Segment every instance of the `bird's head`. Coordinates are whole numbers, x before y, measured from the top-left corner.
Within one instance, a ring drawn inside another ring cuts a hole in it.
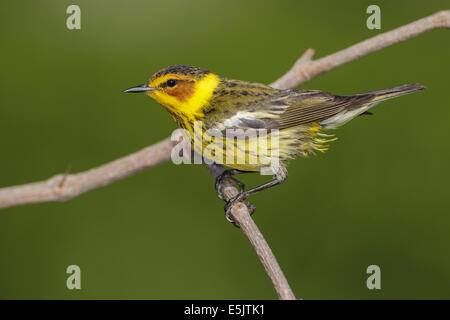
[[[163,106],[173,112],[177,113],[194,114],[198,113],[209,104],[211,98],[220,81],[218,76],[204,69],[198,67],[182,65],[175,65],[163,69],[159,71],[150,78],[148,82],[142,85],[130,88],[124,91],[127,93],[144,93],[154,99]]]

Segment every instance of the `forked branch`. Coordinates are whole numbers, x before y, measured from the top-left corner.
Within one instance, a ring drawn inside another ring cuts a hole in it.
[[[65,201],[91,190],[105,186],[158,164],[169,160],[173,143],[168,138],[160,142],[139,151],[96,168],[76,174],[60,174],[45,181],[10,187],[0,188],[0,209],[30,203],[53,201]],[[450,28],[450,10],[444,10],[388,32],[383,33],[349,47],[345,49],[317,60],[312,60],[314,53],[314,49],[308,49],[287,73],[270,85],[276,88],[281,89],[291,89],[319,75],[369,54],[428,31],[439,28]],[[231,209],[231,215],[250,241],[273,284],[280,299],[296,299],[270,248],[249,214],[248,208],[242,203],[238,203]],[[222,191],[227,200],[238,194],[237,190],[229,181],[224,180],[221,186]],[[215,179],[222,169],[218,166],[207,166]]]

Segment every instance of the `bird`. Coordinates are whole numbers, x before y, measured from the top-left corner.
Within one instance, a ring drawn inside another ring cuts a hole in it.
[[[222,179],[231,179],[240,189],[239,194],[225,203],[226,218],[233,223],[230,213],[231,208],[236,202],[245,201],[252,194],[280,184],[287,179],[287,166],[290,161],[298,157],[305,157],[318,151],[323,152],[327,150],[328,144],[336,139],[329,131],[337,128],[358,116],[372,114],[369,110],[382,101],[422,90],[424,86],[416,83],[403,85],[351,95],[335,95],[319,90],[280,90],[264,84],[226,78],[199,67],[184,65],[175,65],[164,68],[156,73],[144,84],[126,89],[124,93],[143,93],[157,101],[170,115],[179,127],[187,132],[185,137],[195,152],[203,156],[205,160],[230,168],[216,178],[215,185],[219,198],[225,200],[220,189]],[[262,172],[266,168],[273,176],[273,180],[246,191],[244,184],[233,177],[239,174],[255,172]],[[220,139],[218,133],[224,136],[233,131],[232,139]],[[276,167],[270,163],[272,153],[277,156]],[[265,135],[266,141],[264,150],[260,138]],[[213,145],[214,152],[204,152]],[[237,142],[242,137],[246,139],[243,144]],[[256,209],[252,206],[251,213]]]

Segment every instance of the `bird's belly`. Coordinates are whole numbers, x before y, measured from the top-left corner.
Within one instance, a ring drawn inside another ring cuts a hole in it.
[[[233,168],[248,171],[258,171],[264,167],[270,166],[275,155],[274,150],[275,150],[272,136],[269,134],[264,137],[258,135],[254,129],[254,134],[247,132],[247,135],[243,136],[240,135],[231,137],[229,136],[212,136],[204,132],[201,140],[196,136],[197,144],[194,140],[194,151],[202,155],[205,162],[215,162]]]
[[[249,171],[259,171],[263,168],[281,165],[286,166],[289,161],[299,156],[306,156],[315,150],[324,151],[327,147],[323,144],[328,141],[319,137],[322,127],[316,124],[310,124],[279,130],[265,131],[266,135],[257,130],[246,130],[245,135],[239,134],[224,137],[220,135],[209,135],[207,131],[202,133],[202,137],[195,136],[192,142],[195,153],[202,154],[205,161],[210,163],[215,162],[232,168]]]

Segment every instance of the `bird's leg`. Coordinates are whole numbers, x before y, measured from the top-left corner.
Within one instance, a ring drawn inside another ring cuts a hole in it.
[[[233,182],[238,186],[240,190],[239,191],[240,195],[244,190],[246,186],[240,181],[232,177],[233,175],[237,175],[246,173],[250,173],[253,171],[247,171],[235,169],[229,169],[231,170],[226,170],[216,178],[215,183],[215,188],[219,198],[222,200],[225,200],[221,190],[220,191],[221,182],[225,179],[229,179]]]
[[[287,171],[285,167],[280,166],[274,176],[272,181],[266,183],[254,188],[247,191],[240,192],[238,195],[226,203],[225,208],[225,213],[227,220],[231,222],[236,225],[230,215],[230,211],[233,205],[238,202],[244,200],[251,195],[263,190],[267,189],[280,184],[284,182],[287,178]],[[251,207],[251,215],[255,208],[252,204]],[[246,203],[250,203],[247,200]]]

